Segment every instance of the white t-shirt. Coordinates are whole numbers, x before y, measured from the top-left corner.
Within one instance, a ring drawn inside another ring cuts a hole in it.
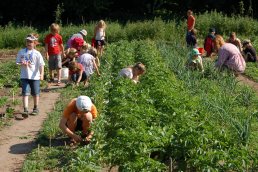
[[[87,76],[88,76],[94,73],[94,66],[93,61],[95,61],[95,57],[88,53],[85,53],[81,55],[80,56],[78,59],[78,63],[81,63],[83,66],[85,73],[86,71]]]
[[[105,33],[104,28],[99,28],[96,33],[95,41],[96,40],[104,40],[105,38],[104,39]]]
[[[21,69],[20,78],[23,79],[40,80],[40,69],[39,71],[40,66],[44,66],[45,64],[42,56],[40,52],[34,49],[33,50],[29,50],[26,48],[19,50],[16,60],[17,65],[23,61],[28,61],[30,64],[27,66],[21,65]]]
[[[120,76],[125,77],[132,79],[133,77],[133,75],[132,68],[123,68],[119,73]]]

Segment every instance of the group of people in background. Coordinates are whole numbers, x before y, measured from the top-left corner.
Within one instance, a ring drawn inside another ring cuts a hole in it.
[[[68,40],[65,46],[64,45],[62,36],[59,34],[60,28],[58,24],[54,23],[50,25],[50,33],[44,38],[45,48],[45,56],[48,63],[49,75],[50,79],[49,82],[54,84],[54,71],[57,75],[57,85],[61,85],[61,69],[65,67],[69,69],[68,83],[77,86],[82,82],[84,86],[88,86],[91,75],[96,71],[97,75],[101,76],[99,70],[100,63],[99,59],[103,54],[105,42],[105,33],[106,25],[104,21],[100,20],[94,29],[94,35],[91,44],[86,43],[85,38],[88,32],[84,29],[72,35]],[[39,34],[32,33],[26,36],[26,47],[19,51],[16,60],[16,64],[20,66],[21,70],[20,76],[22,85],[22,96],[24,111],[20,114],[15,115],[16,119],[21,120],[28,118],[28,114],[35,115],[39,114],[38,103],[39,105],[40,81],[44,79],[44,68],[45,64],[44,59],[40,52],[35,48],[39,44],[38,41]],[[89,130],[92,123],[97,116],[97,110],[90,97],[82,95],[71,100],[64,109],[63,116],[61,117],[59,126],[61,130],[71,138],[71,142],[75,144],[83,141],[90,142],[94,132]],[[140,61],[132,66],[125,67],[117,74],[121,77],[129,78],[134,83],[139,83],[139,76],[145,73],[145,66]],[[29,114],[29,95],[32,94],[34,104],[32,112]],[[75,134],[77,130],[82,131],[82,135]]]
[[[247,39],[241,42],[239,38],[237,38],[235,32],[231,32],[228,39],[225,41],[221,35],[217,34],[215,28],[210,28],[208,35],[204,38],[203,48],[206,53],[205,55],[200,52],[201,47],[198,46],[197,36],[197,30],[195,29],[195,25],[196,21],[192,11],[188,9],[187,14],[187,28],[186,41],[187,45],[191,50],[189,57],[186,63],[186,66],[192,69],[198,69],[204,73],[204,69],[202,61],[202,56],[214,58],[216,55],[217,57],[215,65],[219,70],[226,68],[231,70],[237,75],[244,72],[246,67],[246,62],[257,62],[257,56],[256,51],[252,45],[250,40]]]

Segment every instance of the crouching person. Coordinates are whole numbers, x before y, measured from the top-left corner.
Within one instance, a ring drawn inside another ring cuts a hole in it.
[[[90,126],[93,121],[97,116],[97,110],[95,106],[92,102],[90,98],[87,96],[79,96],[79,97],[72,99],[68,104],[64,110],[62,118],[61,118],[59,126],[64,133],[68,135],[71,139],[71,142],[75,144],[83,141],[90,142],[92,137],[93,137],[93,131],[89,131]],[[82,131],[82,135],[81,136],[76,134],[75,131]]]
[[[198,70],[202,72],[204,72],[204,69],[201,56],[200,57],[201,52],[200,54],[198,50],[199,49],[193,48],[186,63],[186,66],[190,69],[194,70]]]

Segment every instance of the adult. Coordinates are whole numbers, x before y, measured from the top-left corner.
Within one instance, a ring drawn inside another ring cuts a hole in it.
[[[119,73],[120,76],[131,79],[134,83],[138,83],[139,81],[139,76],[140,76],[145,73],[146,69],[145,70],[145,65],[140,62],[136,63],[134,66],[130,66],[122,69]]]
[[[242,47],[240,39],[238,38],[237,37],[235,32],[231,32],[229,36],[229,38],[226,42],[230,43],[234,45],[238,48],[241,53],[242,51]]]
[[[209,34],[205,37],[204,44],[204,49],[206,52],[206,57],[210,57],[212,53],[214,50],[214,45],[213,41],[215,38],[215,28],[210,28],[209,30]]]
[[[244,40],[243,43],[243,55],[247,63],[248,62],[256,62],[257,60],[257,54],[255,49],[252,45],[250,40]]]
[[[87,35],[87,31],[84,29],[82,30],[77,33],[72,35],[67,42],[66,48],[73,48],[71,47],[75,48],[77,47],[73,47],[72,44],[72,43],[75,38],[79,39],[78,38],[84,41],[84,37],[88,36]]]
[[[72,99],[64,109],[62,118],[60,120],[59,126],[62,131],[70,137],[72,142],[77,143],[78,143],[84,140],[86,141],[90,141],[93,135],[93,131],[89,131],[90,126],[91,124],[97,116],[97,110],[95,106],[92,102],[90,98],[87,96],[79,96],[79,97]],[[78,135],[75,132],[78,131],[82,131],[82,136]]]
[[[218,53],[218,59],[215,65],[217,68],[221,69],[225,67],[229,69],[234,71],[236,74],[244,72],[246,65],[245,61],[241,53],[238,48],[234,45],[230,43],[226,43],[221,35],[216,35],[215,39],[214,40],[214,47],[215,49]]]

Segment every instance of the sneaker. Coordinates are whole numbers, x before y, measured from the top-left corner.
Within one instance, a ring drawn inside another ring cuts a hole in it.
[[[35,116],[36,115],[38,115],[39,111],[38,109],[33,109],[32,113],[30,114]]]

